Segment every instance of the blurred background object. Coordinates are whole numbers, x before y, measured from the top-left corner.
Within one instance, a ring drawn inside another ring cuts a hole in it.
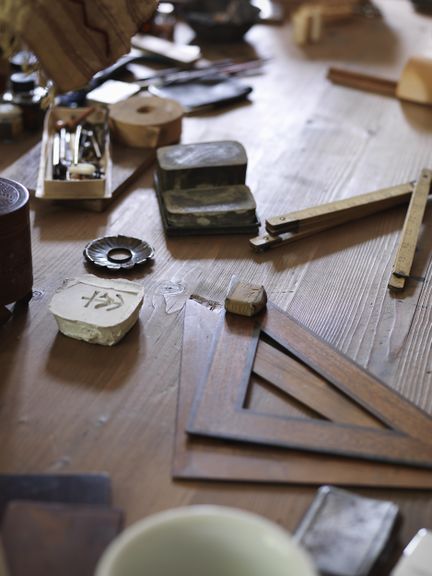
[[[3,52],[7,58],[20,48],[21,43],[27,44],[37,57],[41,68],[54,83],[59,91],[67,91],[79,88],[88,82],[96,72],[107,67],[130,50],[130,37],[152,16],[157,4],[157,0],[94,0],[90,3],[83,0],[71,0],[67,2],[59,2],[55,0],[40,0],[36,2],[29,0],[0,0],[0,39]]]
[[[427,13],[425,14],[431,13],[432,15],[432,0],[411,0],[412,3],[417,11],[423,13]]]
[[[198,39],[207,42],[231,42],[240,41],[244,35],[253,25],[259,21],[260,10],[248,0],[191,0],[184,5],[183,10],[184,17],[186,21],[194,31]]]

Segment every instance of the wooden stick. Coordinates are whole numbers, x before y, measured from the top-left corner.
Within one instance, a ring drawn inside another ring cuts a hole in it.
[[[427,202],[430,191],[432,180],[432,171],[424,169],[421,174],[417,182],[411,198],[401,235],[393,269],[389,284],[389,288],[395,290],[402,290],[405,286],[405,281],[409,277],[414,257],[416,247]]]
[[[332,202],[318,205],[278,216],[273,217],[266,220],[266,230],[272,234],[291,231],[299,231],[312,226],[336,219],[338,219],[338,223],[354,219],[373,213],[378,212],[408,201],[413,190],[413,183],[407,183],[356,196]]]
[[[327,78],[334,83],[356,89],[375,93],[396,98],[396,94],[397,82],[395,81],[358,73],[343,69],[335,68],[331,67],[328,71]]]

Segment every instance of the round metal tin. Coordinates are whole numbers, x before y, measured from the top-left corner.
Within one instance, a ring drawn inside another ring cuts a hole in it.
[[[94,265],[112,270],[119,270],[130,269],[135,266],[140,265],[154,258],[154,249],[146,242],[136,238],[119,235],[115,236],[104,237],[96,239],[87,244],[83,252],[86,259]]]

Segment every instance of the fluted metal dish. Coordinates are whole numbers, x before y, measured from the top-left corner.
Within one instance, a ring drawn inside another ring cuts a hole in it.
[[[154,258],[154,250],[147,242],[136,238],[119,235],[98,238],[87,244],[83,252],[86,259],[92,264],[112,270],[119,270],[130,269],[135,266],[143,264]]]

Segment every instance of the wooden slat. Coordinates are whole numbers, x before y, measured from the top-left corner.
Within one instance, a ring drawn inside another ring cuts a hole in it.
[[[427,202],[430,191],[432,179],[432,172],[429,170],[423,170],[413,191],[401,235],[389,284],[389,289],[400,290],[404,288],[406,280],[410,274],[415,252]]]
[[[360,426],[383,428],[384,426],[379,421],[339,392],[326,381],[313,372],[310,368],[265,342],[260,340],[252,371],[269,382],[280,390],[293,397],[327,419],[336,423],[342,423]]]

